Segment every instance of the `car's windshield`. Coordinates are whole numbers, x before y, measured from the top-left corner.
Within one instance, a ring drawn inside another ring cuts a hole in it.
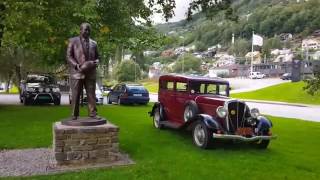
[[[227,96],[229,95],[229,91],[228,84],[216,83],[209,83],[197,82],[193,82],[191,83],[190,84],[190,92],[193,94],[211,94],[218,95]]]
[[[54,79],[53,78],[49,76],[37,75],[32,75],[27,77],[27,81],[25,82],[30,83],[39,83],[52,84],[54,83]]]

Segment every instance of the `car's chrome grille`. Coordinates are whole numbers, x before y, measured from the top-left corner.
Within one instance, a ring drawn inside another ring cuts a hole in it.
[[[229,131],[234,132],[240,127],[244,127],[246,124],[245,120],[246,114],[248,111],[247,107],[245,103],[240,101],[230,101],[227,106],[228,110],[228,115]]]

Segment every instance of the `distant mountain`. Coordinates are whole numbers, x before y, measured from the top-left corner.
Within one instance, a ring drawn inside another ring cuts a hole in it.
[[[320,18],[319,14],[320,10],[320,0],[233,0],[232,6],[239,18],[238,22],[231,21],[224,18],[224,13],[222,12],[218,13],[210,19],[206,18],[204,14],[200,13],[195,15],[192,21],[187,21],[185,20],[174,23],[161,24],[156,26],[159,32],[168,34],[176,40],[171,43],[171,46],[192,45],[197,45],[203,49],[218,44],[222,44],[223,46],[230,47],[232,34],[235,34],[235,38],[247,40],[251,39],[252,31],[263,36],[266,39],[272,38],[282,33],[290,33],[297,37],[304,37],[312,34],[315,30],[320,29]],[[182,36],[183,40],[178,38]]]

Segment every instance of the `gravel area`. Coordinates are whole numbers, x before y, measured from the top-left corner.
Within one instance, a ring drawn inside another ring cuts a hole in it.
[[[104,168],[118,166],[123,166],[133,164],[135,163],[130,159],[128,155],[122,153],[120,160],[115,162],[109,163],[94,164],[90,164],[83,166],[57,166],[55,161],[54,156],[52,149],[44,148],[39,148],[37,149],[10,150],[4,150],[0,151],[0,177],[17,176],[23,176],[44,175],[49,174],[60,173],[70,171],[77,171],[85,169]]]

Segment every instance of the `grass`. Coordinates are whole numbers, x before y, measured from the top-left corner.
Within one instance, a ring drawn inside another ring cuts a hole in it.
[[[159,83],[158,85],[158,80],[148,80],[150,79],[146,80],[141,81],[141,82],[146,89],[151,93],[158,93]]]
[[[256,150],[249,145],[239,144],[226,144],[211,150],[202,150],[195,147],[192,143],[190,134],[184,131],[170,130],[158,130],[153,127],[151,119],[147,116],[147,112],[151,109],[151,105],[145,106],[98,106],[100,115],[107,117],[113,123],[120,127],[120,148],[129,154],[136,164],[131,166],[118,168],[94,170],[90,170],[46,176],[29,177],[25,179],[152,179],[309,179],[320,179],[320,160],[319,151],[320,123],[274,117],[270,117],[274,123],[273,133],[278,135],[278,139],[272,141],[267,150]],[[32,148],[41,147],[50,147],[52,142],[52,123],[69,115],[69,107],[65,106],[58,107],[54,106],[34,106],[30,107],[16,106],[0,106],[0,149]],[[82,109],[82,114],[86,113],[86,109]]]
[[[272,86],[258,90],[249,92],[239,93],[230,95],[234,98],[264,100],[273,101],[277,101],[293,103],[314,104],[320,104],[320,98],[319,94],[312,96],[306,93],[303,89],[306,83],[302,82],[299,82],[295,83],[285,83],[277,85]]]
[[[14,85],[9,89],[9,94],[18,94],[19,92],[18,87]],[[0,94],[6,94],[6,92],[0,92]]]

